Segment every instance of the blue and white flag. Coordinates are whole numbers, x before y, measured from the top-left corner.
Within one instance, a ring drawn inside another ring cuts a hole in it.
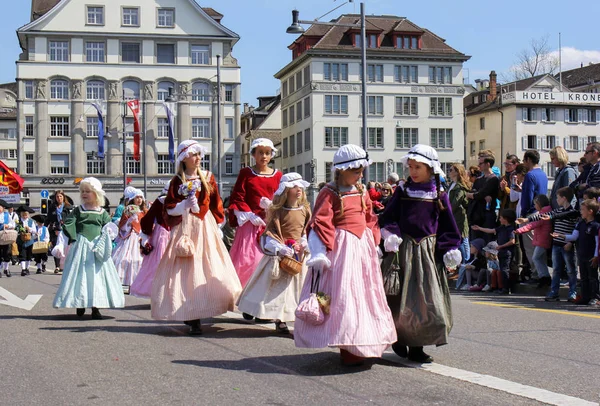
[[[102,111],[103,111],[103,107],[100,103],[96,102],[91,105],[97,110],[98,118],[98,155],[97,153],[99,159],[104,159],[105,155],[104,148],[104,121]]]
[[[163,102],[164,107],[167,115],[168,127],[168,131],[169,145],[168,149],[169,153],[169,160],[173,163],[175,162],[174,145],[175,147],[174,132],[174,119],[176,112],[175,104],[170,102]]]

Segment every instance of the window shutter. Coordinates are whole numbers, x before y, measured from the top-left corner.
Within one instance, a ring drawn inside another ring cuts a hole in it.
[[[596,123],[600,122],[600,109],[597,109],[596,111],[595,109]]]
[[[545,108],[542,108],[542,121],[548,121],[547,112]]]
[[[563,146],[565,149],[565,150],[569,151],[570,149],[568,144],[569,142],[569,138],[567,135],[563,140]]]
[[[527,121],[527,108],[522,108],[522,119],[523,121]]]
[[[570,109],[566,108],[564,110],[564,120],[565,122],[569,122],[569,110]]]
[[[544,150],[548,149],[547,137],[540,137],[540,141],[541,145],[540,146],[542,150]]]
[[[578,141],[579,146],[578,151],[582,151],[585,150],[585,145],[586,147],[585,141],[585,137],[581,136],[579,137],[578,138],[579,143]]]
[[[588,112],[589,113],[588,109],[584,109],[583,112],[583,121],[585,122],[589,122],[589,116]]]
[[[578,109],[578,122],[582,122],[583,120],[583,111],[582,109]]]
[[[542,148],[542,140],[540,136],[536,136],[536,149],[539,150]]]
[[[527,136],[523,136],[522,139],[522,150],[525,151],[527,150],[527,141],[528,137]]]

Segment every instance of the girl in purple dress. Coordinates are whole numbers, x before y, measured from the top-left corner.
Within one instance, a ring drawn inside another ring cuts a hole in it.
[[[446,193],[441,191],[440,182],[441,169],[437,152],[429,146],[417,144],[400,160],[408,169],[410,176],[406,182],[400,182],[391,200],[379,219],[385,250],[389,252],[400,252],[399,257],[404,259],[399,270],[401,285],[400,294],[396,296],[387,296],[389,306],[394,317],[398,340],[392,347],[396,354],[416,362],[428,363],[434,360],[422,350],[424,345],[443,345],[447,343],[448,335],[452,327],[452,316],[449,290],[442,263],[449,268],[455,268],[461,263],[461,255],[459,250],[461,235],[453,217],[449,199]]]

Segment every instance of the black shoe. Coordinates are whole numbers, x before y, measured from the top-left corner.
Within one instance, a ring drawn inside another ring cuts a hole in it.
[[[251,315],[247,313],[244,313],[242,314],[244,319],[249,321],[254,319],[254,316]]]
[[[27,271],[23,269],[21,272],[21,276],[25,276],[29,274],[28,273]]]
[[[201,322],[198,318],[198,320],[192,320],[185,323],[190,326],[190,328],[189,335],[194,336],[202,335]]]
[[[42,265],[42,273],[45,273],[46,271],[46,266],[44,265]]]
[[[42,274],[42,270],[41,269],[37,269],[36,274]]]
[[[265,324],[273,322],[273,320],[271,319],[265,319],[255,318],[255,323],[258,323]]]
[[[85,313],[86,309],[84,308],[77,308],[76,313],[78,317],[82,317]]]
[[[11,277],[12,275],[10,271],[11,270],[5,270],[4,272],[7,277]]]
[[[509,295],[509,290],[507,289],[498,289],[495,293],[499,295]]]
[[[397,341],[396,343],[392,344],[392,350],[399,356],[403,358],[406,358],[408,354],[408,350],[407,346],[399,344]]]
[[[60,268],[56,268],[54,271],[54,274],[58,274],[62,273],[61,269]]]
[[[415,362],[422,363],[431,363],[433,362],[433,358],[429,355],[427,354],[423,351],[423,347],[409,347],[408,355],[408,359]]]
[[[91,314],[92,319],[98,320],[102,319],[102,316],[97,307],[92,307],[92,316]]]
[[[281,321],[276,321],[275,324],[276,332],[280,334],[290,334],[289,328],[288,328],[286,323]]]
[[[27,276],[28,275],[30,275],[30,272],[28,268],[26,271]]]

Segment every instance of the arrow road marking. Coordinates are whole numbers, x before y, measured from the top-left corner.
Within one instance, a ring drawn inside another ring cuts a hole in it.
[[[0,297],[3,297],[5,299],[0,299],[0,303],[9,306],[14,307],[25,310],[32,310],[39,300],[41,299],[42,295],[28,295],[25,299],[21,299],[7,290],[0,287]]]

